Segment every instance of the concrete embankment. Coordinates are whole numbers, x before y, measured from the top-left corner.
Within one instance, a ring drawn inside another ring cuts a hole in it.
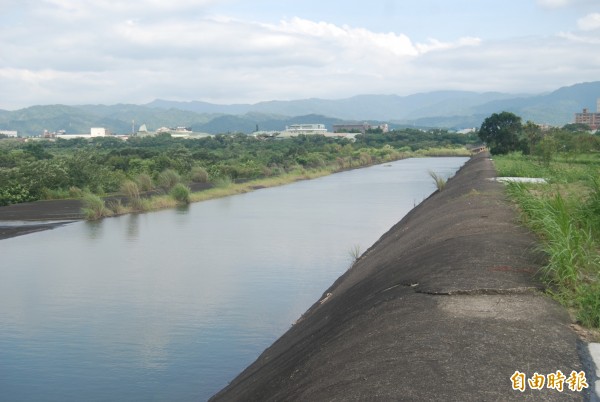
[[[536,373],[544,376],[561,371],[568,378],[571,372],[585,370],[580,353],[581,343],[572,329],[566,311],[539,291],[543,287],[535,275],[545,258],[535,251],[535,237],[517,223],[517,214],[505,198],[503,184],[487,180],[496,174],[487,154],[483,153],[471,158],[442,191],[435,193],[407,215],[367,251],[350,270],[338,279],[296,324],[212,400],[267,401],[294,400],[312,401],[385,400],[581,400],[586,392],[571,391],[565,381],[563,393],[544,384],[539,391],[526,384],[523,392],[514,389],[511,377],[517,371],[530,378]],[[588,384],[593,382],[592,373],[587,372]]]

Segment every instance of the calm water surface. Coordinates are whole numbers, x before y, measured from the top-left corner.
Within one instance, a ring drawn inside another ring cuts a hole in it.
[[[358,244],[363,252],[406,213],[436,189],[427,170],[449,177],[467,158],[426,158],[405,160],[227,198],[198,203],[185,208],[106,219],[97,223],[79,222],[53,230],[0,241],[0,401],[172,401],[205,400],[229,382],[278,337],[350,266],[349,250]]]

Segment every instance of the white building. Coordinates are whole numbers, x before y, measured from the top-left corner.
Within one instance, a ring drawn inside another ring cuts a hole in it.
[[[16,138],[17,136],[18,138],[18,133],[17,131],[5,130],[0,130],[0,134],[10,137]]]
[[[278,138],[287,138],[296,136],[301,135],[324,135],[328,132],[324,124],[294,124],[286,127],[285,131],[281,132]]]
[[[56,138],[66,139],[85,138],[103,137],[111,135],[109,130],[105,128],[91,128],[90,133],[91,134],[56,134]]]
[[[91,137],[101,137],[110,135],[110,131],[105,128],[101,128],[97,127],[95,128],[91,128]]]

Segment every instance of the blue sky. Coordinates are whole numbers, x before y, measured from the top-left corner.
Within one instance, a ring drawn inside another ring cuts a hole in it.
[[[600,80],[600,0],[372,0],[368,1],[258,0],[0,0],[0,109],[12,110],[38,104],[84,104],[145,103],[157,98],[176,100],[201,100],[218,103],[256,102],[277,99],[299,99],[313,97],[336,99],[361,94],[408,94],[438,90],[496,91],[518,93],[539,93],[580,82]]]

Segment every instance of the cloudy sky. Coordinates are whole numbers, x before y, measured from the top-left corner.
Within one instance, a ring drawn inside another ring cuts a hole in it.
[[[37,104],[146,103],[158,98],[173,100],[200,100],[218,103],[253,103],[272,99],[285,100],[314,97],[336,99],[362,94],[407,94],[450,89],[523,93],[538,93],[581,82],[600,80],[600,0],[211,0],[0,0],[0,109],[12,110]]]

